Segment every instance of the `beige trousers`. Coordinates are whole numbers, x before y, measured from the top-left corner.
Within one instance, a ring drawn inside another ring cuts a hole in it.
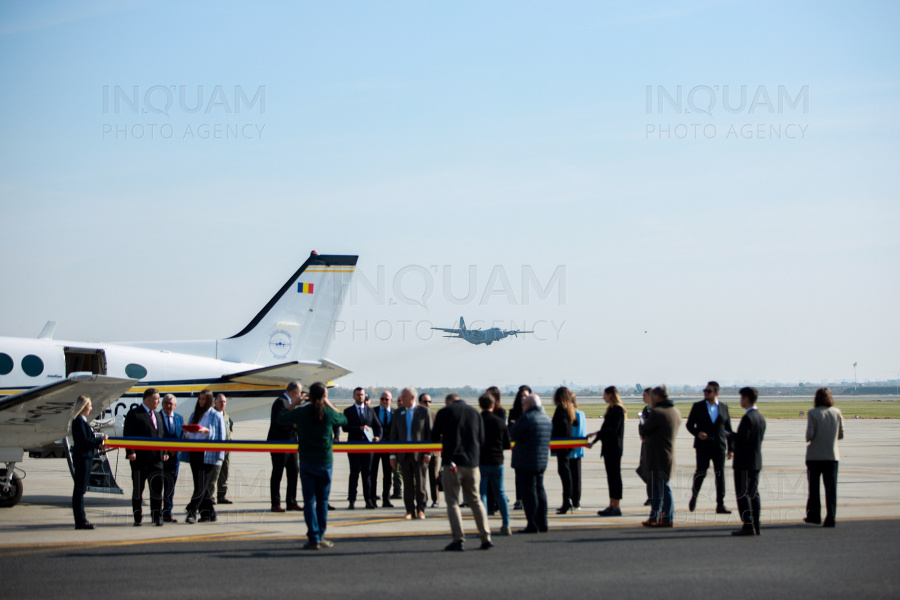
[[[447,511],[454,541],[464,541],[465,537],[462,521],[462,516],[459,505],[459,499],[461,489],[467,504],[472,510],[481,541],[491,541],[491,536],[486,513],[479,494],[480,482],[480,472],[478,468],[458,467],[456,474],[450,470],[449,464],[444,464],[443,477],[444,497],[447,504]]]

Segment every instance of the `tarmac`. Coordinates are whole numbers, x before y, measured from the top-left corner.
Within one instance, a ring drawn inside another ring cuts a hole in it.
[[[183,509],[192,493],[189,466],[183,465],[176,492],[176,516],[181,523],[155,527],[145,523],[140,529],[132,526],[130,495],[130,467],[119,451],[108,455],[124,495],[86,494],[87,517],[97,528],[92,531],[74,530],[71,509],[72,482],[65,459],[27,459],[17,466],[26,472],[23,501],[13,508],[0,509],[0,556],[45,552],[47,548],[83,544],[116,546],[156,541],[249,539],[253,540],[305,538],[306,529],[301,512],[270,513],[269,480],[271,469],[269,454],[233,453],[227,495],[235,504],[218,506],[218,522],[192,525],[183,524]],[[845,420],[845,439],[840,442],[841,457],[838,490],[838,521],[900,519],[900,420]],[[627,420],[622,470],[624,486],[623,517],[601,518],[595,513],[608,505],[607,485],[599,445],[588,451],[582,462],[583,494],[580,511],[563,515],[554,514],[561,501],[561,487],[552,458],[545,476],[550,508],[550,530],[633,528],[647,518],[645,486],[634,471],[638,464],[639,446],[636,418]],[[763,528],[798,524],[804,516],[807,493],[804,459],[805,420],[769,420],[763,448],[764,468],[760,483]],[[391,500],[396,508],[365,510],[360,487],[356,510],[347,510],[348,461],[345,454],[335,454],[331,503],[337,510],[329,512],[328,538],[436,536],[449,540],[450,530],[442,497],[438,508],[428,508],[425,520],[404,521],[403,500]],[[673,482],[676,504],[675,527],[735,528],[738,514],[716,515],[713,474],[709,472],[695,513],[687,510],[695,459],[691,436],[682,428],[676,444],[676,476]],[[265,439],[268,422],[256,421],[235,424],[234,439]],[[515,477],[507,459],[505,483],[510,503],[513,530],[526,526],[523,512],[512,510]],[[736,509],[730,463],[726,473],[726,506]],[[495,537],[501,526],[499,513],[489,518]],[[600,419],[588,419],[588,432],[599,429]],[[475,531],[470,512],[465,525]]]

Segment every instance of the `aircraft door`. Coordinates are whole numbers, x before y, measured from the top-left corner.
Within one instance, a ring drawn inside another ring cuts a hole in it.
[[[67,377],[74,372],[88,372],[100,375],[106,375],[107,371],[107,366],[105,352],[101,349],[84,349],[67,347],[64,349],[65,359],[65,376]]]

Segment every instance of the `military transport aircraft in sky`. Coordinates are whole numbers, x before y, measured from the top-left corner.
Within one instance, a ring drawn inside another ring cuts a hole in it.
[[[28,449],[30,456],[41,457],[67,455],[67,443],[75,400],[82,394],[92,398],[94,429],[119,435],[127,411],[142,401],[143,390],[152,387],[178,397],[178,412],[186,416],[193,410],[198,393],[206,389],[227,394],[229,415],[236,421],[269,418],[272,403],[289,381],[296,380],[307,386],[317,381],[328,382],[351,372],[325,358],[358,257],[312,254],[242,331],[226,339],[202,341],[97,343],[52,340],[55,322],[49,322],[37,339],[0,337],[0,463],[6,463],[6,469],[0,469],[0,507],[16,505],[22,494],[22,481],[13,471]]]
[[[460,325],[459,329],[433,328],[432,329],[444,332],[458,334],[444,337],[454,339],[462,339],[474,345],[483,344],[489,345],[511,335],[516,336],[520,334],[534,333],[530,331],[504,330],[497,328],[491,328],[483,331],[479,329],[470,330],[466,328],[463,317],[460,317]]]

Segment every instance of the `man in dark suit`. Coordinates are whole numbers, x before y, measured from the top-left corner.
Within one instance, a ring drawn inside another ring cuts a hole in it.
[[[724,504],[725,486],[725,478],[724,473],[726,457],[731,458],[731,445],[726,434],[733,432],[731,424],[728,405],[718,402],[719,384],[710,380],[703,390],[704,400],[694,403],[690,412],[686,427],[695,438],[693,446],[696,452],[696,465],[689,508],[692,513],[695,509],[698,495],[702,487],[710,462],[713,462],[716,490],[717,514],[731,514]]]
[[[142,526],[142,498],[145,485],[149,483],[150,493],[151,519],[156,526],[163,526],[162,508],[164,472],[163,463],[169,458],[167,453],[162,450],[139,450],[128,448],[125,454],[131,464],[133,485],[132,503],[135,526]],[[154,438],[163,438],[162,415],[157,411],[160,401],[160,395],[156,388],[147,388],[143,394],[143,403],[131,409],[124,420],[123,437]]]
[[[734,460],[733,465],[738,508],[743,524],[742,528],[731,533],[738,536],[760,534],[760,519],[761,505],[758,489],[759,477],[762,466],[761,448],[766,427],[766,421],[756,408],[758,392],[755,388],[745,387],[739,390],[741,407],[747,410],[739,425],[737,432],[729,435],[734,447]]]
[[[407,513],[405,517],[407,520],[415,518],[425,519],[427,467],[431,459],[431,453],[421,453],[408,452],[391,454],[390,459],[391,469],[400,468],[403,480],[404,502]],[[413,388],[404,388],[400,395],[401,410],[397,412],[391,426],[389,437],[390,441],[430,442],[432,427],[430,412],[426,407],[415,405],[417,391]]]
[[[296,452],[290,453],[271,453],[272,471],[270,482],[271,512],[286,512],[281,506],[280,486],[283,474],[287,472],[286,506],[288,511],[301,511],[302,509],[297,503],[297,488],[299,468],[299,458]],[[267,441],[290,442],[296,443],[298,439],[295,426],[280,426],[276,420],[285,412],[291,409],[291,403],[302,398],[302,386],[298,381],[293,381],[288,384],[284,393],[274,401],[271,412]]]
[[[381,453],[375,455],[372,462],[370,487],[373,495],[377,493],[378,487],[378,478],[379,466],[381,466],[383,475],[382,496],[382,506],[389,509],[394,505],[389,501],[393,474],[389,453]],[[396,412],[391,406],[393,399],[390,391],[384,390],[380,397],[380,406],[375,411],[386,437],[391,430],[392,422]]]
[[[179,474],[180,460],[178,452],[171,452],[168,459],[163,464],[164,476],[163,484],[164,488],[163,497],[163,518],[164,522],[178,523],[172,515],[175,488]],[[161,419],[164,438],[178,440],[183,438],[183,417],[174,411],[177,406],[177,398],[171,394],[166,394],[162,401],[162,410]]]
[[[348,434],[348,442],[362,443],[380,441],[382,434],[382,426],[376,415],[375,410],[365,404],[365,390],[359,387],[354,390],[354,404],[343,411],[348,423],[342,427]],[[350,477],[348,492],[349,509],[354,509],[357,493],[357,487],[361,475],[363,492],[366,508],[371,509],[377,508],[374,502],[374,492],[371,488],[371,466],[373,459],[373,453],[347,453],[350,465]]]

